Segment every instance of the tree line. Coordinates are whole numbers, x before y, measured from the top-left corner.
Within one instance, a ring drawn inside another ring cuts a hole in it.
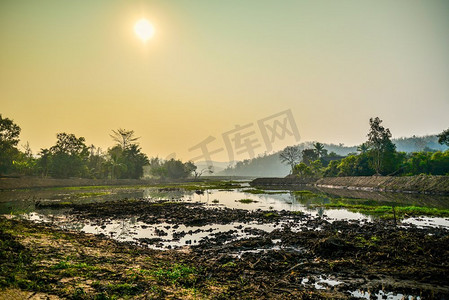
[[[138,143],[139,137],[135,137],[135,131],[122,129],[113,130],[110,136],[115,144],[105,151],[93,145],[88,146],[84,137],[78,137],[70,133],[57,133],[55,144],[49,148],[40,149],[38,155],[33,155],[29,143],[24,144],[23,149],[18,148],[21,128],[10,119],[4,118],[0,115],[0,175],[7,175],[11,176],[24,175],[60,178],[72,178],[70,177],[101,179],[140,179],[144,174],[144,167],[148,170],[148,175],[154,178],[167,179],[182,179],[191,176],[198,177],[203,174],[204,170],[200,172],[192,162],[184,162],[175,159],[165,160],[158,158],[150,158],[142,152]]]
[[[403,176],[424,174],[435,175],[449,175],[449,150],[444,151],[427,149],[410,153],[397,151],[396,146],[391,139],[391,133],[389,129],[381,125],[382,121],[378,117],[369,119],[370,129],[367,135],[368,138],[366,142],[357,147],[357,153],[351,153],[346,156],[340,156],[333,152],[328,153],[323,144],[319,143],[314,143],[312,148],[302,150],[296,146],[286,147],[280,154],[280,158],[283,163],[290,165],[292,174],[301,178],[313,178],[343,176],[365,176],[380,175]],[[449,128],[438,135],[438,144],[449,146]]]

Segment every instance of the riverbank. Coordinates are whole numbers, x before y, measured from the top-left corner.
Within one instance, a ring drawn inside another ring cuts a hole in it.
[[[90,186],[107,186],[130,185],[142,185],[153,184],[157,182],[153,180],[129,179],[96,179],[74,178],[63,179],[47,178],[38,177],[30,176],[24,176],[22,177],[13,178],[11,177],[0,177],[0,190],[24,189],[35,188],[67,187]]]
[[[287,186],[291,187],[297,185],[306,185],[331,189],[344,189],[366,191],[389,192],[416,193],[449,195],[449,176],[417,175],[419,176],[369,176],[347,177],[325,177],[317,180],[311,179],[303,179],[295,178],[290,176],[285,178],[257,178],[251,182],[251,186],[271,187],[280,187]]]
[[[313,184],[318,187],[331,188],[347,189],[369,191],[394,192],[411,193],[436,194],[449,194],[449,176],[417,175],[419,176],[404,176],[400,177],[390,176],[381,176],[337,177],[326,177],[318,180]]]

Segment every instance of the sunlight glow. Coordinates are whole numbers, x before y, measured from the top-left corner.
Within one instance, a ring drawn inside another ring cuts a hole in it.
[[[146,42],[154,36],[155,30],[152,24],[147,20],[143,18],[136,22],[136,23],[134,27],[134,30],[137,36],[144,42]]]

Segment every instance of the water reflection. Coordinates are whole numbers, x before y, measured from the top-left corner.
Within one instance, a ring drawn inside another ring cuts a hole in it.
[[[286,190],[268,190],[265,194],[253,193],[244,188],[229,190],[207,190],[203,191],[187,190],[175,187],[169,188],[142,187],[138,188],[120,188],[90,189],[86,188],[75,190],[32,190],[0,191],[0,214],[11,214],[22,215],[26,218],[38,218],[31,213],[37,213],[41,216],[35,221],[53,222],[55,218],[64,218],[70,211],[63,209],[44,209],[37,207],[35,203],[50,202],[60,202],[81,203],[103,202],[127,198],[143,199],[149,201],[157,201],[161,200],[202,203],[207,207],[222,207],[252,210],[276,210],[299,211],[312,215],[313,217],[326,218],[330,220],[371,220],[371,217],[344,209],[327,209],[323,206],[337,200],[340,201],[344,193],[347,203],[361,203],[369,205],[411,205],[424,204],[428,206],[436,205],[442,207],[449,204],[448,197],[438,196],[377,193],[368,193],[367,198],[359,198],[368,192],[340,190],[332,190],[336,195],[332,195],[329,189],[320,191],[312,189],[298,191]],[[449,227],[449,220],[442,218],[411,218],[403,221],[421,226],[438,226]],[[66,228],[77,230],[83,226],[80,224],[65,224]],[[122,230],[113,230],[116,232],[121,231],[125,236],[127,231],[126,224],[122,223]],[[252,203],[241,203],[240,199],[250,199]]]

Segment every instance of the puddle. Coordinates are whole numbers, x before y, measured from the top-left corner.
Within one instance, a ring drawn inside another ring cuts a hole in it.
[[[433,218],[427,217],[420,217],[416,218],[408,218],[402,221],[402,223],[408,224],[412,224],[418,226],[419,228],[432,227],[438,227],[449,228],[449,219],[447,218],[431,217]]]
[[[354,291],[350,292],[351,296],[355,298],[366,299],[372,299],[385,300],[383,299],[392,300],[421,300],[421,296],[405,295],[398,293],[396,294],[392,292],[385,292],[381,290],[380,290],[376,293],[371,293],[367,291],[355,290],[357,291]]]
[[[310,278],[306,278],[302,279],[301,284],[305,286],[309,286],[311,285],[316,289],[325,289],[336,286],[337,285],[343,284],[343,282],[335,280],[336,279],[331,279],[327,276],[323,277],[321,274],[318,278],[314,277]]]

